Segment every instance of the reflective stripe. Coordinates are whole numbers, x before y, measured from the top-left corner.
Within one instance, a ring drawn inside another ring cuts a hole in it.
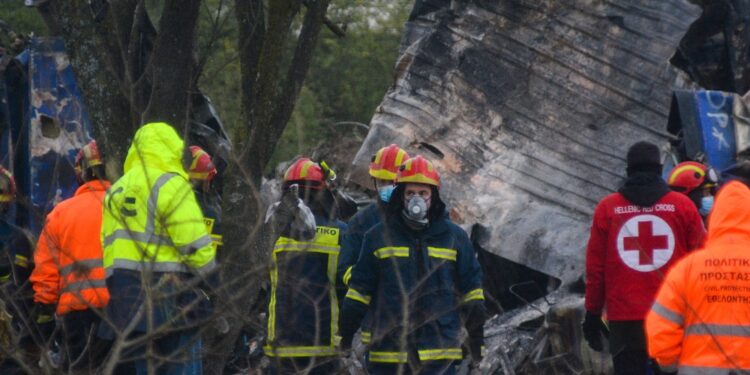
[[[354,266],[351,266],[347,268],[342,278],[344,285],[348,286],[352,271],[353,267]]]
[[[160,191],[161,187],[174,177],[178,176],[176,173],[167,172],[158,177],[158,178],[152,187],[149,196],[147,208],[147,220],[144,232],[149,233],[154,233],[157,231],[155,229],[156,213],[158,205],[158,198]]]
[[[659,365],[659,367],[663,372],[667,372],[671,373],[679,371],[678,370],[678,362],[674,362],[674,363],[667,365]]]
[[[313,243],[300,242],[295,244],[281,244],[274,246],[274,253],[289,251],[315,252],[319,253],[332,254],[338,254],[340,248],[336,247],[320,245]]]
[[[473,300],[484,300],[483,288],[477,288],[467,293],[462,300],[462,304]]]
[[[370,351],[368,360],[372,362],[383,363],[407,363],[407,352],[389,352]]]
[[[331,346],[335,348],[337,346],[336,341],[336,337],[338,336],[339,306],[336,284],[336,278],[338,262],[338,254],[330,254],[328,261],[328,278],[330,283],[329,294],[329,298],[331,306],[330,334],[331,342]]]
[[[171,239],[165,236],[159,235],[152,233],[139,232],[125,229],[118,229],[103,239],[103,247],[109,247],[117,240],[126,240],[143,243],[149,245],[166,245],[171,246]]]
[[[95,268],[103,267],[102,258],[94,258],[92,259],[88,259],[76,261],[60,268],[60,276],[66,276],[75,271],[82,271],[89,272]]]
[[[443,259],[447,260],[456,261],[457,255],[457,251],[453,249],[445,248],[428,247],[428,256],[431,257]]]
[[[270,267],[269,274],[270,279],[271,283],[271,291],[268,311],[269,311],[267,326],[268,338],[269,343],[275,341],[275,332],[276,310],[276,298],[278,279],[277,254],[274,250],[272,253],[272,263]]]
[[[364,344],[369,344],[371,341],[372,336],[371,332],[366,331],[362,331],[361,334],[361,342]]]
[[[264,346],[264,351],[267,356],[272,357],[305,357],[328,356],[332,356],[337,355],[336,348],[333,346],[310,346],[288,347],[280,347]]]
[[[391,257],[409,257],[409,247],[384,247],[374,251],[374,255],[379,259],[383,259]]]
[[[730,336],[741,337],[750,337],[750,326],[746,325],[732,325],[710,324],[703,324],[699,323],[686,327],[685,332],[685,336],[694,335]]]
[[[103,279],[97,279],[95,280],[84,280],[68,283],[63,289],[62,287],[61,293],[71,292],[94,288],[106,288],[106,281]]]
[[[682,326],[684,322],[684,317],[679,313],[671,310],[657,302],[655,302],[650,310],[663,318],[680,326]]]
[[[28,258],[22,255],[16,254],[14,264],[20,267],[27,268],[29,267],[29,262]]]
[[[104,270],[106,277],[110,277],[114,272],[115,269],[121,269],[146,272],[176,272],[191,273],[191,267],[181,262],[168,262],[140,261],[119,258],[114,260],[112,265]],[[200,275],[204,275],[216,269],[217,265],[216,260],[213,259],[199,268],[193,270]]]
[[[445,348],[439,349],[418,350],[418,353],[420,361],[435,360],[460,360],[463,358],[463,354],[461,348]]]
[[[725,368],[715,367],[686,366],[680,365],[678,369],[679,375],[722,375],[737,374],[737,375],[750,373],[750,369]]]
[[[369,305],[371,301],[371,297],[360,293],[354,289],[353,288],[349,288],[345,298],[347,298],[360,302],[366,305]]]
[[[187,245],[176,247],[179,252],[184,255],[189,255],[193,254],[198,250],[204,247],[211,245],[213,241],[209,235],[207,235],[198,239]]]

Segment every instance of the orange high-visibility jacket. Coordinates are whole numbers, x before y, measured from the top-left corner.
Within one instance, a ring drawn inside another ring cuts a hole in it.
[[[103,210],[102,205],[105,193],[110,184],[106,181],[95,180],[86,183],[78,188],[74,196],[58,204],[48,215],[44,229],[38,241],[34,256],[35,267],[30,278],[34,292],[34,302],[46,304],[57,304],[56,312],[61,315],[73,311],[105,307],[110,298],[105,281],[105,274],[102,264],[102,247],[100,237]]]
[[[702,374],[729,374],[731,370],[750,370],[750,189],[744,184],[735,181],[729,183],[719,191],[713,211],[710,215],[708,237],[703,251],[698,251],[681,260],[668,274],[646,319],[646,329],[649,353],[664,370],[679,370],[679,375]]]

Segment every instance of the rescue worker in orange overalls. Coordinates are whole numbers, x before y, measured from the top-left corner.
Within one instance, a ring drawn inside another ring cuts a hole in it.
[[[656,361],[663,372],[677,373],[681,375],[716,374],[750,374],[750,189],[747,182],[731,181],[719,190],[714,208],[709,218],[708,237],[703,250],[695,252],[680,261],[668,274],[657,295],[656,300],[646,318],[646,329],[649,353]]]
[[[82,359],[70,370],[93,372],[100,361],[104,347],[101,343],[93,342],[101,317],[101,309],[107,305],[110,296],[106,287],[104,270],[102,264],[102,248],[100,238],[102,215],[102,202],[106,191],[110,185],[107,179],[102,157],[95,141],[91,141],[80,150],[75,161],[76,176],[81,184],[73,197],[59,203],[48,215],[34,254],[35,267],[30,278],[34,292],[34,300],[40,311],[55,311],[60,320],[63,338],[62,353],[63,364],[70,365],[83,355]]]

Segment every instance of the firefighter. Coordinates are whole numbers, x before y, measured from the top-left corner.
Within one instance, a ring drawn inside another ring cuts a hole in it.
[[[167,123],[149,123],[140,128],[135,135],[124,164],[124,174],[109,190],[105,198],[101,236],[103,247],[103,261],[110,298],[106,311],[110,324],[103,324],[99,332],[106,339],[130,339],[130,346],[114,346],[121,351],[111,354],[122,356],[116,372],[125,374],[142,373],[152,367],[168,373],[201,372],[199,356],[187,352],[199,346],[194,343],[199,339],[198,328],[185,325],[181,303],[182,295],[196,295],[193,287],[209,280],[216,268],[215,249],[205,226],[202,213],[188,179],[188,173],[183,165],[184,143],[175,130]]]
[[[98,364],[102,352],[102,345],[92,345],[88,340],[97,329],[102,309],[106,306],[110,297],[105,283],[100,236],[102,217],[102,203],[106,191],[110,185],[106,177],[102,157],[95,141],[91,141],[78,151],[75,161],[76,176],[80,184],[73,197],[59,203],[48,215],[34,254],[35,267],[30,278],[34,292],[34,301],[42,311],[56,311],[61,321],[63,338],[62,357],[65,364],[70,364],[79,357],[83,358],[74,369],[80,371],[92,372]],[[91,349],[84,353],[88,345]]]
[[[668,274],[646,319],[649,353],[657,362],[663,372],[685,374],[744,374],[750,372],[750,338],[747,334],[750,330],[750,275],[747,271],[750,265],[750,190],[746,184],[736,181],[731,181],[721,188],[717,196],[716,205],[711,215],[707,241],[703,250],[694,253],[681,260]]]
[[[675,262],[700,245],[705,233],[701,218],[692,202],[685,195],[671,191],[661,177],[660,151],[656,145],[646,142],[638,142],[629,148],[627,155],[627,178],[619,191],[603,198],[595,209],[586,255],[586,281],[585,304],[586,313],[582,328],[584,336],[592,350],[603,351],[602,335],[609,333],[602,319],[602,312],[606,309],[610,335],[609,348],[613,361],[616,374],[645,374],[649,365],[643,322],[666,272]]]
[[[393,374],[401,372],[424,374],[454,374],[456,361],[462,360],[463,356],[459,334],[461,330],[461,315],[465,318],[469,341],[469,350],[475,367],[481,360],[485,316],[484,297],[481,282],[481,270],[467,234],[448,219],[446,207],[440,198],[439,190],[440,182],[439,175],[432,163],[419,155],[406,161],[399,169],[396,180],[396,187],[389,202],[387,220],[376,225],[365,234],[362,245],[362,252],[351,273],[348,290],[343,303],[340,328],[342,349],[349,350],[354,335],[368,309],[372,314],[372,339],[367,357],[368,371],[372,374]]]
[[[16,186],[14,177],[8,170],[0,165],[0,244],[2,251],[0,258],[0,298],[3,302],[4,311],[0,311],[0,316],[7,318],[7,314],[12,315],[12,322],[5,319],[0,320],[0,343],[5,348],[17,348],[21,353],[7,353],[15,356],[0,361],[0,374],[26,374],[23,368],[16,359],[27,363],[37,356],[38,352],[32,334],[35,330],[31,327],[27,318],[31,315],[33,324],[38,320],[54,329],[54,311],[42,311],[38,309],[32,309],[33,300],[31,289],[28,282],[32,267],[32,253],[33,245],[29,237],[24,230],[13,224],[8,219],[11,207],[16,200]],[[16,342],[12,341],[16,332],[20,333],[20,340]]]
[[[276,241],[271,254],[270,281],[271,288],[268,309],[267,346],[263,349],[271,359],[270,373],[275,374],[287,374],[305,371],[309,374],[331,374],[337,370],[336,342],[339,307],[337,293],[336,276],[341,237],[347,228],[344,223],[336,219],[334,198],[328,187],[328,180],[333,172],[306,158],[301,158],[294,161],[284,174],[282,187],[284,191],[298,191],[298,196],[313,213],[315,221],[315,233],[312,239],[306,240],[284,230]]]
[[[212,161],[211,157],[205,150],[198,146],[189,146],[192,158],[188,173],[197,200],[203,212],[206,226],[218,255],[219,253],[218,249],[222,244],[221,217],[221,197],[212,188],[211,184],[213,179],[217,174],[217,170]]]
[[[351,271],[359,256],[364,235],[370,228],[383,221],[387,204],[395,187],[394,181],[399,167],[409,157],[407,153],[395,144],[391,145],[378,150],[373,157],[368,170],[369,174],[373,179],[374,186],[378,194],[378,199],[360,211],[348,221],[348,229],[342,241],[341,253],[339,261],[338,274],[342,276],[342,285],[347,285],[351,275]],[[363,322],[362,343],[368,343],[371,335],[369,328],[369,317]]]
[[[673,168],[667,180],[669,187],[673,190],[679,192],[688,196],[695,205],[701,215],[705,220],[710,212],[713,205],[716,188],[718,181],[718,176],[715,170],[701,163],[689,161],[680,163]]]

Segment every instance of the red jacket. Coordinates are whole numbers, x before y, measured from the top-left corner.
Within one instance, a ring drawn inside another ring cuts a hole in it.
[[[651,207],[640,207],[630,202],[620,193],[610,194],[601,201],[595,210],[586,255],[586,290],[585,309],[599,315],[606,306],[607,316],[609,320],[643,320],[651,307],[656,293],[669,268],[690,251],[701,246],[705,233],[702,219],[690,199],[680,193],[668,192]]]
[[[58,204],[48,215],[44,229],[39,238],[34,255],[35,267],[30,278],[34,292],[34,302],[46,304],[57,304],[56,314],[64,314],[76,310],[84,310],[91,307],[101,308],[107,305],[110,296],[106,287],[104,270],[102,266],[102,250],[100,236],[103,209],[102,203],[106,190],[110,185],[108,181],[95,180],[86,183],[78,188],[74,196]]]

